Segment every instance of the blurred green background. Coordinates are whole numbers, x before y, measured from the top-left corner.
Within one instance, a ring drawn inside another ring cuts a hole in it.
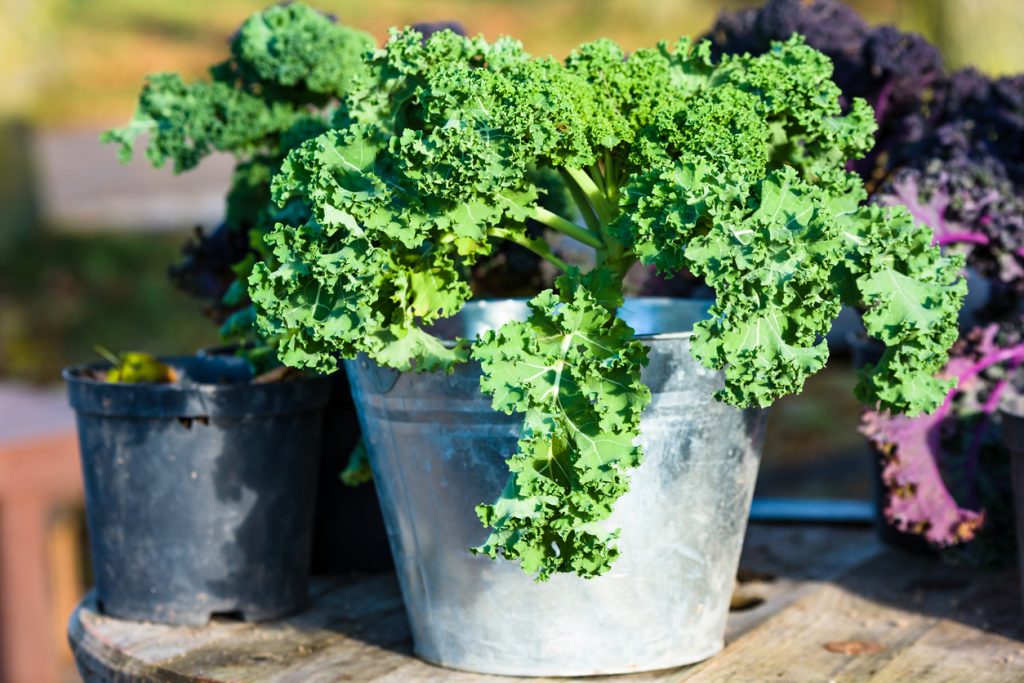
[[[145,73],[170,69],[196,75],[226,52],[226,38],[248,14],[269,4],[258,0],[221,0],[212,3],[195,0],[1,0],[10,7],[0,26],[0,66],[17,66],[17,76],[3,79],[7,97],[21,99],[32,120],[48,125],[106,124],[120,121],[130,113],[132,99]],[[389,26],[428,20],[458,20],[472,32],[481,32],[490,38],[505,34],[521,38],[532,53],[561,56],[579,42],[603,36],[612,37],[630,49],[661,40],[706,31],[719,11],[759,4],[748,0],[382,0],[375,1],[323,0],[311,3],[383,39]],[[1024,54],[1019,43],[1024,34],[1024,4],[1016,0],[853,0],[848,2],[872,23],[888,22],[921,33],[939,45],[951,66],[976,65],[995,74],[1024,70]]]

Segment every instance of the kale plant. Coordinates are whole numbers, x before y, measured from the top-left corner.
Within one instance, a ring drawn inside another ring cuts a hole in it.
[[[205,315],[220,323],[223,337],[252,348],[247,355],[261,367],[274,362],[273,354],[253,328],[254,315],[244,285],[253,264],[267,255],[262,236],[281,217],[270,195],[270,181],[290,149],[327,129],[341,98],[363,75],[362,55],[376,46],[371,37],[303,4],[289,2],[252,15],[230,39],[230,58],[211,67],[208,81],[188,83],[175,73],[153,74],[141,92],[135,117],[128,126],[104,133],[103,140],[119,145],[122,161],[131,158],[138,137],[148,138],[144,153],[158,167],[170,164],[176,173],[188,172],[214,151],[234,155],[236,164],[227,196],[224,220],[210,233],[199,227],[182,249],[182,259],[170,268],[171,281],[182,291],[205,303]],[[503,242],[487,257],[475,262],[468,282],[477,296],[530,296],[552,285],[555,274],[536,254],[513,242]],[[678,296],[691,295],[700,284],[693,278],[679,277],[666,281],[648,268],[636,267],[626,283],[629,293]],[[546,205],[574,216],[562,197],[565,191],[555,175],[537,180],[550,189],[544,197]],[[465,34],[458,22],[427,22],[412,25],[425,38],[443,29]],[[532,221],[527,231],[531,238],[540,237],[545,227]]]
[[[187,83],[179,74],[163,73],[151,76],[140,93],[136,114],[128,126],[106,132],[102,140],[119,145],[122,160],[131,159],[138,136],[149,137],[144,152],[155,167],[170,164],[176,173],[188,172],[213,152],[231,153],[236,161],[222,223],[209,235],[198,227],[195,237],[183,247],[183,259],[169,270],[171,278],[180,290],[209,303],[207,315],[222,323],[225,338],[255,343],[266,350],[252,332],[253,315],[244,285],[253,264],[266,254],[262,236],[277,220],[286,219],[271,200],[270,183],[288,152],[305,140],[326,131],[342,96],[368,76],[362,56],[377,47],[370,34],[340,24],[336,19],[297,2],[273,6],[248,18],[230,38],[230,58],[209,68],[209,80]],[[509,279],[522,279],[522,272],[536,272],[536,260],[524,263],[520,253],[502,254],[502,265],[511,259],[512,267],[490,269]],[[424,36],[443,29],[462,31],[457,23],[417,24]]]
[[[184,248],[182,261],[171,269],[172,280],[184,291],[211,304],[209,311],[214,318],[225,322],[227,337],[250,338],[251,312],[243,285],[253,263],[262,257],[263,245],[260,235],[279,219],[277,208],[271,201],[270,182],[288,151],[304,140],[325,131],[339,98],[365,76],[362,54],[377,47],[369,35],[343,25],[301,3],[274,6],[247,19],[230,40],[230,58],[210,68],[210,80],[187,83],[176,73],[153,74],[142,90],[134,120],[126,127],[106,132],[103,140],[119,144],[122,159],[131,158],[137,136],[148,136],[145,153],[156,167],[170,163],[177,174],[191,169],[213,152],[231,153],[236,160],[223,223],[209,236],[201,230]]]
[[[919,533],[935,545],[944,546],[973,539],[986,518],[980,499],[996,500],[1006,497],[1009,482],[1008,467],[999,434],[990,428],[994,415],[1008,386],[1008,379],[1024,362],[1024,321],[1006,325],[993,324],[973,330],[956,344],[943,374],[956,380],[938,410],[928,416],[912,417],[869,411],[865,416],[864,431],[887,457],[882,478],[892,492],[886,513],[901,529]]]
[[[938,407],[952,383],[935,377],[956,337],[956,316],[965,289],[958,258],[944,258],[905,209],[867,205],[862,181],[844,165],[869,151],[876,125],[869,104],[854,98],[843,111],[830,60],[797,37],[774,44],[762,55],[712,57],[711,45],[684,40],[626,54],[609,39],[582,45],[565,60],[531,57],[511,38],[492,43],[443,31],[426,40],[415,30],[401,30],[367,60],[361,86],[344,95],[329,130],[290,151],[271,185],[282,219],[265,237],[269,257],[254,266],[248,285],[261,333],[276,340],[284,363],[330,373],[341,359],[363,354],[396,370],[447,371],[472,358],[483,367],[482,387],[498,410],[523,416],[523,429],[507,485],[495,502],[476,511],[491,533],[475,551],[520,560],[523,570],[542,580],[559,571],[592,577],[606,571],[616,557],[615,532],[602,526],[643,456],[636,443],[640,416],[651,395],[639,378],[648,350],[618,316],[626,273],[639,261],[669,277],[684,270],[700,278],[716,293],[709,317],[695,327],[691,348],[698,361],[725,374],[719,399],[737,406],[765,406],[795,391],[827,361],[825,336],[843,304],[863,307],[868,332],[887,346],[880,363],[864,372],[856,391],[863,400],[896,411],[917,414]],[[455,315],[472,295],[467,273],[504,241],[521,245],[561,272],[554,286],[531,299],[528,320],[511,322],[476,339],[448,343],[428,332],[433,322]],[[554,235],[591,249],[593,267],[577,268],[551,250]],[[549,201],[554,176],[571,199],[577,221]],[[547,228],[539,235],[527,228],[533,222]]]
[[[873,105],[879,127],[873,152],[850,165],[864,177],[873,204],[907,207],[918,224],[932,228],[934,242],[947,253],[963,255],[968,266],[984,280],[987,299],[974,315],[979,327],[964,332],[943,374],[956,384],[937,413],[915,419],[869,409],[862,429],[884,454],[884,479],[889,491],[886,512],[891,522],[903,530],[919,533],[933,544],[944,547],[979,538],[987,547],[972,553],[997,559],[1012,532],[1006,477],[1009,457],[1001,444],[996,406],[1005,386],[1001,377],[1015,365],[1022,329],[1019,303],[1024,283],[1024,76],[991,79],[970,68],[946,74],[938,50],[919,36],[886,26],[870,27],[839,0],[769,0],[762,8],[724,14],[711,32],[716,51],[764,53],[772,40],[786,38],[796,30],[833,59],[844,103],[859,95]]]
[[[974,546],[951,559],[997,564],[1012,556],[1013,533],[1008,454],[1002,444],[997,409],[1006,387],[1005,377],[1024,361],[1024,321],[1021,317],[1020,297],[1024,290],[1024,179],[1019,162],[1024,140],[1024,80],[1016,78],[993,81],[969,69],[952,75],[939,91],[925,135],[905,147],[901,164],[873,197],[877,203],[908,206],[918,223],[932,226],[935,242],[947,252],[963,255],[968,265],[985,279],[988,292],[982,308],[975,314],[978,326],[964,333],[944,374],[958,383],[935,416],[915,420],[868,411],[863,431],[886,455],[885,480],[889,490],[888,517],[899,528],[920,533],[936,546],[947,547],[978,539]]]

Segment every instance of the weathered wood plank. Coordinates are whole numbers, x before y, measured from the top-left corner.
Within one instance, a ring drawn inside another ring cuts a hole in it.
[[[872,559],[835,581],[805,596],[736,640],[719,656],[681,672],[669,680],[692,683],[713,682],[785,681],[789,683],[832,681],[839,683],[873,681],[891,666],[898,667],[889,681],[932,681],[928,677],[913,672],[931,656],[943,661],[975,656],[955,647],[942,653],[921,650],[921,655],[913,654],[935,637],[932,633],[944,620],[944,615],[954,615],[968,602],[1000,619],[1020,618],[1016,596],[980,596],[980,588],[993,580],[1004,580],[1001,575],[947,567],[931,559],[890,550]],[[971,683],[1009,683],[1024,680],[1024,643],[975,629],[979,637],[1015,664],[1003,670],[991,668],[970,677]],[[862,647],[868,651],[861,654],[846,654],[826,648],[830,643],[834,649]]]
[[[943,619],[869,679],[871,683],[903,683],[907,681],[927,681],[931,683],[960,683],[967,681],[974,683],[1004,683],[1024,680],[1024,653],[1020,641],[950,620]]]
[[[872,531],[861,528],[793,525],[773,526],[755,524],[751,526],[745,541],[739,574],[740,584],[737,592],[745,597],[758,599],[763,602],[755,607],[732,612],[727,623],[726,642],[730,642],[807,594],[818,589],[823,581],[830,580],[882,552],[883,548]]]
[[[955,596],[951,598],[949,609],[930,630],[883,668],[871,679],[871,683],[896,683],[904,681],[927,681],[937,683],[968,681],[975,683],[1024,681],[1024,617],[1020,610],[1020,584],[1016,571],[1004,571],[996,573],[988,572],[978,577],[958,577],[972,579],[962,598]],[[958,578],[945,580],[945,586],[955,586]],[[944,582],[931,581],[931,586],[942,586]]]
[[[742,592],[761,603],[730,615],[727,650],[705,663],[682,669],[621,677],[587,678],[587,683],[622,681],[652,683],[659,681],[833,681],[839,682],[932,680],[934,660],[956,656],[958,664],[937,680],[950,681],[970,670],[972,683],[1024,681],[1024,652],[1014,633],[1020,621],[1015,576],[981,574],[944,567],[932,560],[881,549],[870,530],[852,528],[751,525],[741,565]],[[393,575],[316,583],[314,606],[302,614],[270,624],[248,624],[221,620],[201,629],[129,623],[99,615],[87,601],[72,620],[69,634],[86,682],[149,683],[154,681],[260,683],[333,683],[339,681],[386,683],[495,683],[509,679],[441,669],[414,659],[399,592]],[[876,652],[853,655],[830,651],[825,644],[859,641]],[[978,674],[972,670],[993,656],[1003,663]],[[540,683],[549,679],[515,679]]]
[[[503,679],[447,671],[421,662],[411,656],[411,643],[394,577],[389,576],[316,584],[313,610],[273,624],[259,625],[219,620],[201,629],[125,622],[96,614],[94,606],[84,605],[72,627],[72,642],[80,641],[81,659],[101,670],[104,657],[125,681],[136,683],[161,680],[262,682],[267,681],[431,681],[435,680],[492,681]],[[744,591],[761,601],[756,607],[731,615],[730,639],[778,611],[817,584],[879,551],[867,530],[753,525],[744,551],[743,574],[752,579],[744,583]],[[662,680],[664,671],[633,677],[637,681]],[[95,680],[115,680],[94,672]]]
[[[314,608],[290,618],[269,624],[249,624],[228,620],[217,620],[203,628],[179,627],[125,622],[100,615],[87,602],[79,612],[77,621],[83,628],[83,632],[75,632],[76,620],[72,620],[72,642],[86,639],[91,654],[100,658],[107,655],[132,672],[132,681],[168,680],[172,674],[187,680],[228,680],[241,682],[265,680],[292,666],[296,660],[314,656],[336,643],[351,650],[378,639],[403,643],[408,637],[400,596],[393,576],[387,575],[352,581],[314,584]],[[125,657],[133,662],[130,668],[125,663]]]

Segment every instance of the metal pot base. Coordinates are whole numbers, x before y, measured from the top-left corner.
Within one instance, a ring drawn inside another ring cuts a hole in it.
[[[612,675],[624,675],[676,669],[702,662],[724,650],[724,639],[715,647],[702,654],[671,661],[646,663],[640,668],[623,668],[618,670],[603,668],[560,669],[557,673],[553,673],[550,666],[543,669],[516,669],[506,665],[495,669],[488,668],[486,663],[476,666],[465,667],[462,662],[451,662],[433,659],[427,654],[414,647],[414,654],[422,660],[433,665],[453,670],[480,674],[525,677],[578,677]]]

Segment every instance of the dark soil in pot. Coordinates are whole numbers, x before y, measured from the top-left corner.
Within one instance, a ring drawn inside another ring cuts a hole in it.
[[[228,613],[246,620],[273,619],[301,608],[307,598],[314,493],[316,488],[323,408],[329,397],[330,382],[322,378],[300,378],[268,383],[252,383],[248,366],[241,360],[198,356],[166,359],[182,378],[174,384],[113,384],[94,377],[106,364],[73,367],[64,371],[72,407],[76,410],[85,485],[87,515],[97,594],[102,609],[112,616],[177,624],[204,624],[212,615]]]

